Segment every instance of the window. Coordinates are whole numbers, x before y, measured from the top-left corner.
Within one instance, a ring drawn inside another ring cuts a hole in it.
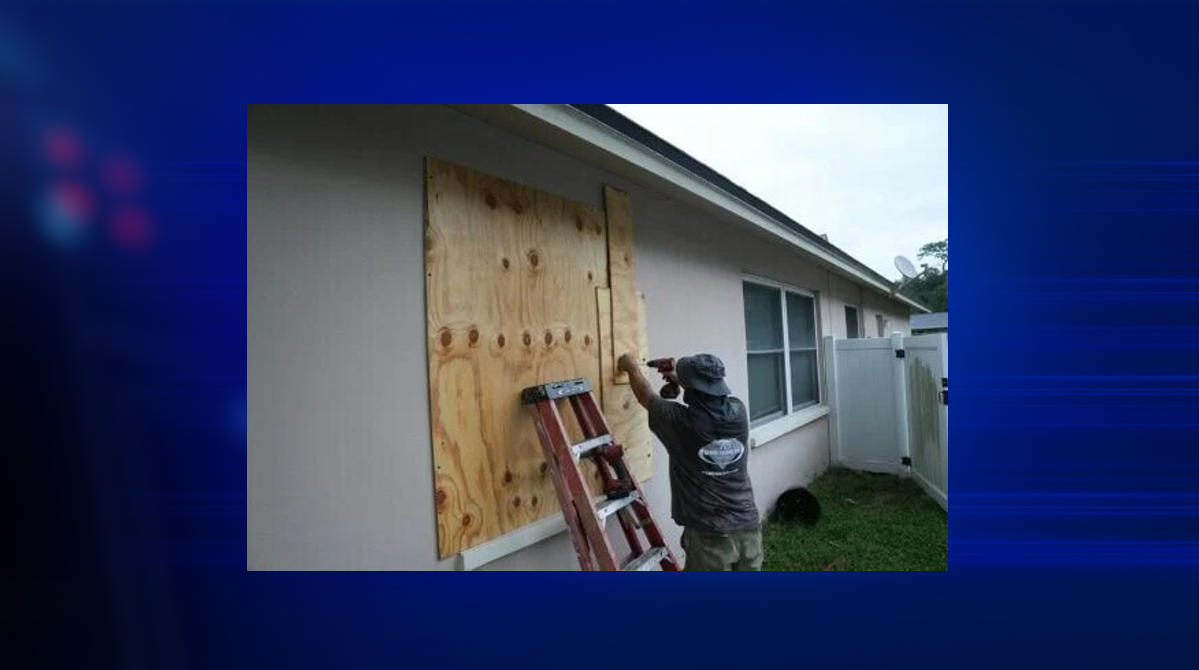
[[[847,305],[844,307],[846,326],[846,335],[847,339],[856,339],[860,337],[859,330],[858,311],[856,307]]]
[[[810,294],[754,281],[746,281],[743,285],[744,312],[746,326],[749,381],[749,406],[752,424],[757,425],[819,403],[815,299]]]

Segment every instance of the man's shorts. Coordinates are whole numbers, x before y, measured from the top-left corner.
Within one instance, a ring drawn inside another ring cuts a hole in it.
[[[760,524],[748,529],[726,533],[717,533],[684,528],[682,543],[685,554],[684,571],[698,571],[761,570],[763,559],[762,541]]]

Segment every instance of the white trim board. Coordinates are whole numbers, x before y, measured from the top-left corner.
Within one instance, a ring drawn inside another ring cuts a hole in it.
[[[817,405],[800,410],[790,415],[784,416],[752,429],[750,433],[750,447],[754,448],[762,446],[829,414],[830,409],[827,405]]]
[[[548,517],[496,538],[461,552],[459,560],[459,569],[465,571],[473,571],[487,564],[514,553],[568,530],[562,513],[556,513]]]

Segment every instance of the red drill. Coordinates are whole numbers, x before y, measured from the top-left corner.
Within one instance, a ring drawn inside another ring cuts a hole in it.
[[[674,399],[678,397],[681,390],[677,382],[672,379],[670,375],[674,374],[675,364],[675,358],[660,358],[647,361],[648,366],[656,369],[669,382],[663,386],[660,391],[661,397],[668,399]]]

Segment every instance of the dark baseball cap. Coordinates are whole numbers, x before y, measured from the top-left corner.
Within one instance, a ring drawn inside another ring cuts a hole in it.
[[[704,353],[678,359],[676,363],[676,373],[682,386],[715,396],[725,396],[730,395],[731,391],[724,381],[725,371],[723,362],[716,356]]]

